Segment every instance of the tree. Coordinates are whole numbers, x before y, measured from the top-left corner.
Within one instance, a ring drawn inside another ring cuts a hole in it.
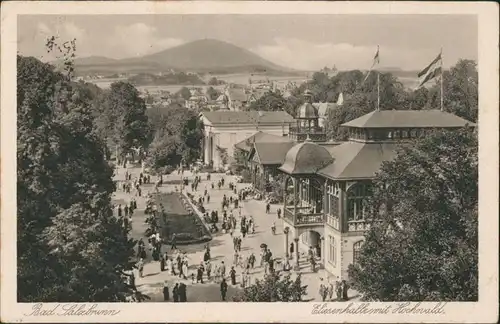
[[[188,100],[191,96],[191,94],[190,90],[186,87],[182,87],[176,94],[181,97],[185,100]]]
[[[444,105],[445,110],[464,118],[473,122],[477,122],[478,112],[478,75],[476,61],[461,59],[448,71],[444,71],[443,75]],[[430,91],[434,93],[431,103],[435,110],[440,106],[440,85],[437,81]]]
[[[207,87],[206,93],[209,97],[212,101],[213,100],[217,99],[220,94],[220,92],[215,89],[211,86],[208,89]]]
[[[144,100],[140,97],[137,89],[130,83],[120,81],[112,83],[110,90],[106,92],[102,100],[101,114],[99,125],[101,134],[107,138],[112,150],[117,149],[120,156],[122,157],[127,154],[138,148],[145,149],[149,143],[151,138],[151,132],[149,123],[146,114],[146,106]]]
[[[246,287],[242,293],[234,297],[233,300],[239,302],[300,302],[306,294],[307,285],[302,285],[300,273],[293,281],[290,274],[284,275],[275,272],[267,275],[261,280],[257,279],[255,283],[249,287]]]
[[[176,168],[181,162],[190,164],[197,160],[201,154],[201,143],[203,136],[203,129],[201,121],[196,113],[175,104],[165,108],[153,108],[149,113],[149,117],[153,122],[154,132],[155,136],[152,144],[149,150],[148,157],[146,164],[159,172],[163,167]]]
[[[87,301],[103,302],[124,301],[126,297],[134,293],[124,282],[124,271],[133,269],[130,260],[133,256],[133,242],[126,240],[127,232],[112,214],[111,205],[111,196],[115,188],[112,178],[113,170],[104,157],[105,150],[94,128],[94,116],[92,112],[92,92],[81,85],[71,82],[72,67],[69,63],[63,73],[55,72],[52,66],[34,59],[18,56],[18,94],[17,190],[18,218],[18,301],[66,302]]]
[[[350,267],[349,273],[352,278],[354,288],[361,292],[367,300],[384,301],[478,301],[478,237],[477,233],[478,177],[477,134],[471,128],[458,131],[437,131],[420,139],[416,144],[399,147],[395,160],[384,164],[374,184],[372,197],[367,204],[368,218],[373,220],[356,264]]]
[[[258,99],[250,104],[249,110],[264,111],[284,111],[292,115],[295,115],[295,110],[297,108],[292,105],[298,101],[293,102],[293,99],[288,100],[283,97],[279,91],[268,91],[262,96]]]

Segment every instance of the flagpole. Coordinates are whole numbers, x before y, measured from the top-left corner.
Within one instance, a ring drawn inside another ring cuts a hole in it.
[[[380,73],[381,72],[377,71],[377,111],[380,110]]]
[[[441,99],[440,103],[441,111],[444,111],[444,103],[443,86],[443,81],[444,71],[442,55],[442,47],[441,50],[441,58],[440,62],[441,66],[440,89]]]

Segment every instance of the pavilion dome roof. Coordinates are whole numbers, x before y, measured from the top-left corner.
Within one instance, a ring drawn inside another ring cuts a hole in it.
[[[308,141],[292,146],[292,148],[287,152],[283,165],[279,168],[284,172],[290,174],[314,174],[315,172],[333,162],[333,159],[329,152],[323,147],[315,143]]]
[[[318,118],[318,111],[316,107],[314,107],[311,103],[307,102],[303,104],[297,109],[296,116],[297,119],[311,119]]]

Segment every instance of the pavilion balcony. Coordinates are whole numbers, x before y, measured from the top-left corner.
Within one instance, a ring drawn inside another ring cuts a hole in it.
[[[304,226],[313,225],[315,226],[324,224],[324,213],[313,213],[309,212],[311,208],[309,207],[297,207],[297,213],[294,218],[294,208],[292,207],[288,208],[288,207],[284,209],[284,217],[287,222],[294,226]]]
[[[297,141],[304,141],[308,138],[308,136],[311,141],[326,141],[326,133],[324,129],[320,127],[313,128],[301,127],[302,128],[294,127],[290,127],[289,134],[289,136],[293,139]]]

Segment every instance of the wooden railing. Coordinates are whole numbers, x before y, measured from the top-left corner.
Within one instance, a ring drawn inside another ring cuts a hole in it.
[[[323,224],[324,222],[324,216],[321,212],[321,214],[298,214],[297,216],[296,225],[306,225]]]
[[[324,223],[324,217],[323,213],[309,213],[306,211],[310,210],[310,207],[297,207],[297,212],[295,225],[320,225]],[[292,223],[294,222],[294,207],[284,208],[284,217]]]

